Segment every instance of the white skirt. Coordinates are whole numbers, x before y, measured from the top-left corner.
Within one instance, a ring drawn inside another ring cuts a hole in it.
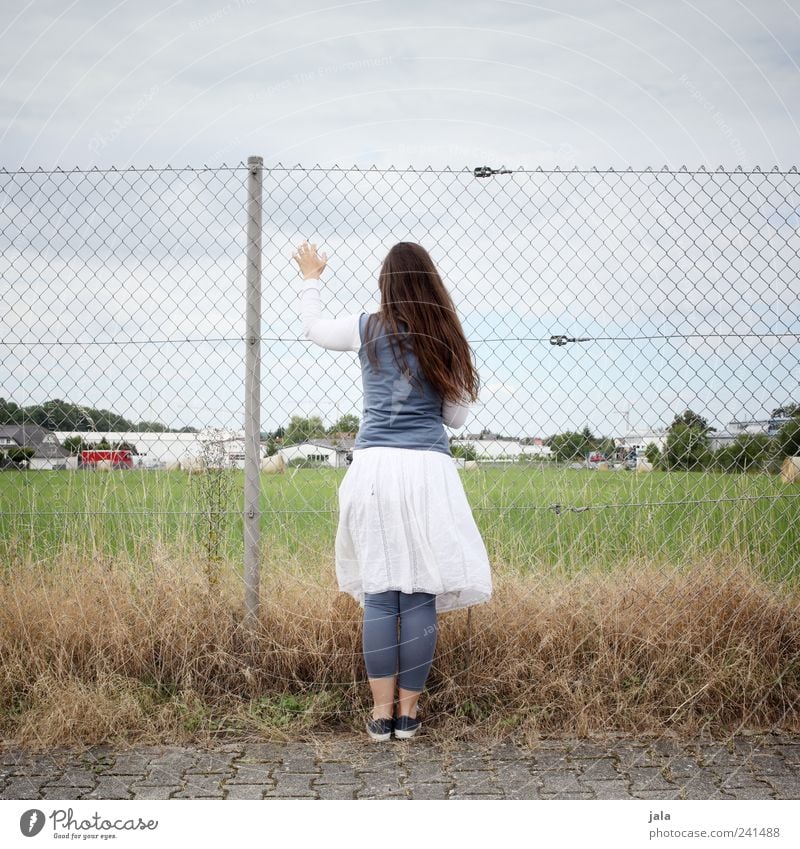
[[[339,487],[339,519],[335,544],[336,572],[340,591],[350,594],[364,607],[364,594],[396,590],[406,593],[423,592],[436,594],[436,612],[459,609],[486,601],[491,597],[492,585],[488,556],[452,457],[439,451],[374,446],[353,450],[353,459]]]

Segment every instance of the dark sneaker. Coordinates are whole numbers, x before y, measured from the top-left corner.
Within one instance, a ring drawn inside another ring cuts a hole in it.
[[[376,719],[369,717],[366,722],[366,729],[370,737],[376,741],[388,741],[391,737],[393,725],[393,720],[388,718]]]
[[[396,738],[403,739],[407,739],[412,737],[417,733],[421,726],[421,721],[417,718],[412,718],[408,716],[400,716],[395,718],[394,723],[394,733]]]

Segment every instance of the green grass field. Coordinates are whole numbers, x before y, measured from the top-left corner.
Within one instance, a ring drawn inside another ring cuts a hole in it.
[[[568,574],[589,569],[613,570],[617,564],[640,560],[674,566],[705,552],[731,552],[756,567],[764,576],[778,581],[795,580],[800,572],[800,486],[783,484],[778,476],[692,472],[609,472],[514,465],[459,473],[492,561],[515,568]],[[65,545],[77,553],[125,554],[145,562],[154,543],[177,550],[185,546],[192,557],[204,551],[212,527],[218,530],[221,556],[235,566],[242,560],[243,471],[188,477],[184,472],[132,471],[112,472],[5,472],[0,475],[0,555],[5,566],[31,559],[43,564]],[[292,469],[281,475],[262,475],[262,551],[265,564],[274,569],[286,558],[299,558],[307,565],[331,562],[337,518],[337,490],[345,469]],[[229,511],[209,520],[211,510]]]

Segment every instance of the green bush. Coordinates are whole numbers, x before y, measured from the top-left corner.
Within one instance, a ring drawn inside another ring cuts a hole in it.
[[[728,472],[760,472],[766,469],[772,454],[772,441],[767,434],[739,434],[730,444],[720,447],[714,454],[713,468]]]
[[[450,446],[451,453],[454,458],[462,458],[466,460],[477,460],[477,453],[473,443],[467,443],[465,444],[454,444]]]

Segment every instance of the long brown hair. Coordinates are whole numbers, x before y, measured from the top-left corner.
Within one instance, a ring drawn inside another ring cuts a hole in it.
[[[466,339],[452,300],[429,254],[421,245],[411,242],[399,242],[390,249],[382,265],[379,276],[381,303],[378,313],[369,317],[364,329],[364,338],[370,363],[378,369],[376,346],[370,343],[376,320],[381,320],[389,335],[397,344],[391,345],[395,361],[399,366],[398,348],[403,370],[407,370],[406,351],[409,343],[424,375],[444,401],[477,401],[480,384],[471,349]],[[406,325],[408,337],[399,326],[399,321]]]

